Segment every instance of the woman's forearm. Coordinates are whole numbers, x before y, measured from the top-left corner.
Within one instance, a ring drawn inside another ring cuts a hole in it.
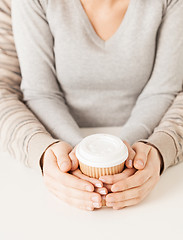
[[[121,130],[121,137],[128,140],[131,144],[138,140],[142,138],[148,138],[155,128],[159,123],[161,119],[172,103],[176,95],[182,90],[183,78],[183,70],[182,66],[183,58],[183,31],[180,29],[183,29],[183,20],[182,16],[183,8],[183,2],[180,1],[175,2],[171,2],[167,8],[157,35],[156,44],[157,48],[153,71],[152,71],[151,75],[147,84],[139,96],[135,105],[128,120]]]
[[[54,45],[54,39],[48,24],[45,13],[39,1],[14,0],[12,4],[12,9],[13,29],[17,51],[20,63],[22,76],[21,88],[24,95],[24,100],[29,107],[52,135],[53,137],[61,139],[68,142],[73,146],[79,142],[82,138],[79,127],[74,119],[71,115],[65,100],[64,92],[58,82],[55,66]]]

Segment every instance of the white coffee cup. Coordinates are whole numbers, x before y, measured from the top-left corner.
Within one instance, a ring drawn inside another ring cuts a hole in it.
[[[76,150],[76,157],[78,158],[81,171],[86,175],[97,178],[104,175],[109,175],[116,174],[122,172],[124,167],[124,163],[128,156],[128,150],[126,146],[120,138],[116,136],[109,134],[102,133],[98,134],[93,134],[86,137],[77,145]]]

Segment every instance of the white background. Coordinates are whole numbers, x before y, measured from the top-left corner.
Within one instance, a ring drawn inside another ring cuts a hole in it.
[[[170,168],[162,175],[160,181],[149,196],[139,205],[119,210],[114,210],[106,207],[92,212],[77,209],[62,202],[50,193],[48,191],[44,185],[41,176],[33,170],[25,167],[16,160],[12,159],[7,153],[1,153],[0,158],[0,240],[52,240],[89,239],[96,240],[100,239],[104,240],[113,239],[137,239],[141,240],[150,239],[168,239],[183,240],[183,163]],[[118,135],[119,128],[100,128],[98,129],[81,129],[84,136],[98,132],[106,132]]]

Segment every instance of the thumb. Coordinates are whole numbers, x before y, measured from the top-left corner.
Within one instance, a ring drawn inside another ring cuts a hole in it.
[[[59,156],[61,157],[57,158],[57,162],[59,167],[62,172],[67,172],[71,170],[71,164],[72,166],[71,161],[68,155],[64,155],[66,156]]]
[[[69,154],[69,156],[71,160],[71,170],[73,171],[77,169],[79,164],[79,162],[76,156],[75,151],[76,153],[76,148],[78,144],[77,144]]]
[[[123,141],[127,147],[128,149],[128,157],[126,161],[125,162],[126,167],[129,168],[133,168],[133,161],[135,154],[135,152],[129,144],[125,141]]]
[[[69,156],[69,153],[72,149],[72,147],[68,144],[64,142],[59,142],[61,143],[58,143],[52,146],[51,149],[54,155],[57,160],[57,162],[59,169],[63,172],[67,172],[71,170],[71,160]]]
[[[137,143],[136,143],[132,146],[136,153],[134,160],[134,167],[139,170],[140,170],[144,169],[148,159],[148,156],[151,150],[151,147],[149,145],[139,142]]]

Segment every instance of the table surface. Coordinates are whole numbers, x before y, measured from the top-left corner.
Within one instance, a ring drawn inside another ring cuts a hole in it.
[[[6,153],[1,152],[0,157],[1,166],[0,171],[0,240],[54,240],[61,239],[65,240],[76,239],[90,239],[95,240],[102,239],[139,239],[143,240],[148,239],[171,239],[182,240],[183,238],[183,178],[183,165],[182,163],[168,169],[161,177],[160,181],[151,193],[143,202],[138,205],[120,210],[114,210],[106,207],[91,212],[78,209],[67,204],[61,201],[51,194],[45,187],[41,176],[34,170],[27,168],[16,160],[12,158]],[[94,133],[110,133],[118,136],[119,128],[94,128],[90,129],[86,128],[81,130],[84,136]]]

